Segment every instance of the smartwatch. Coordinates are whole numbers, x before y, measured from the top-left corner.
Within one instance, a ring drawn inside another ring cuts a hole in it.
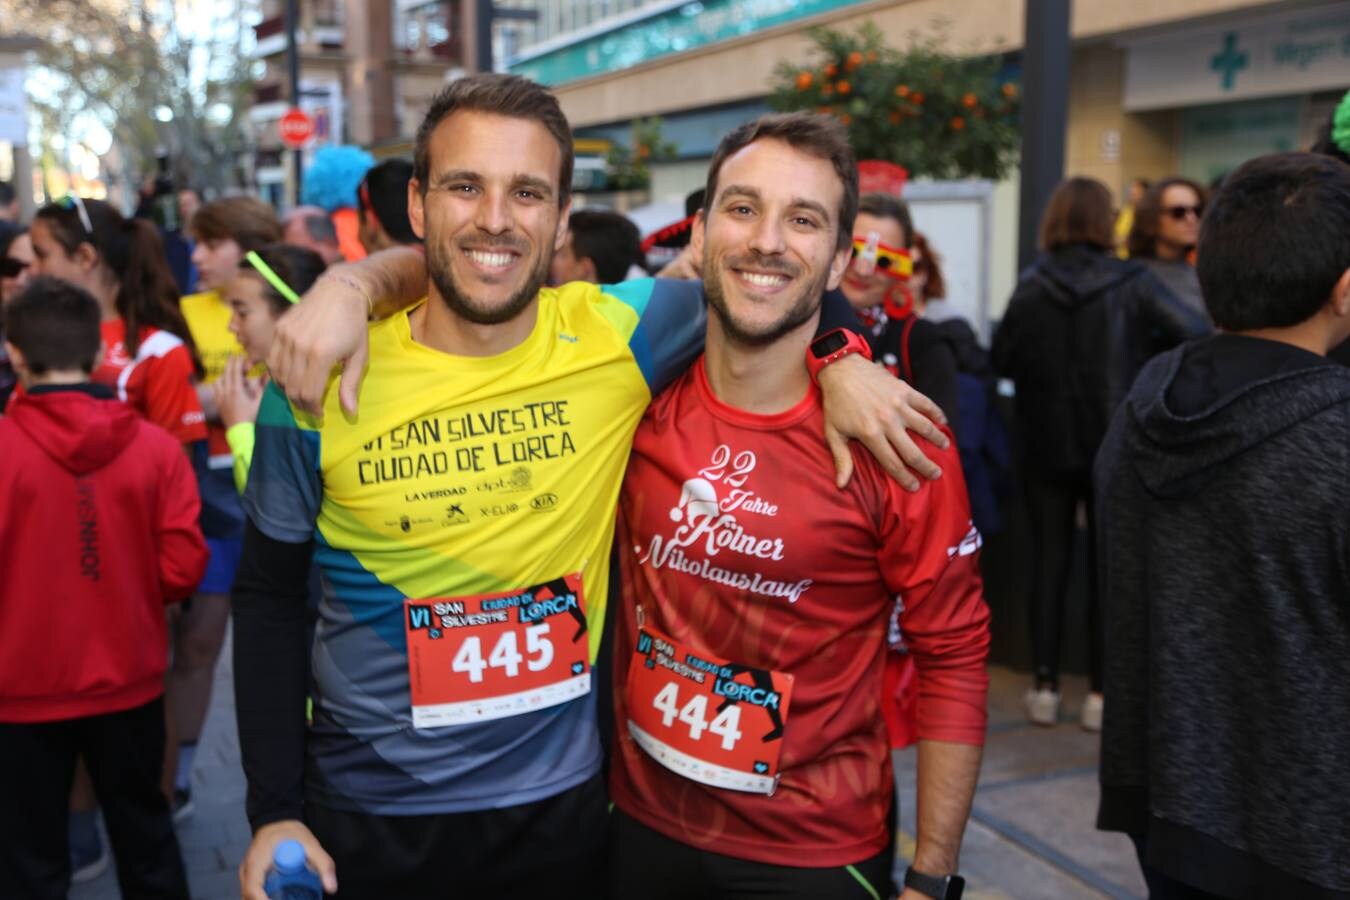
[[[850,354],[859,354],[869,361],[873,360],[870,347],[861,335],[847,329],[841,328],[830,331],[817,338],[810,344],[806,359],[812,381],[817,381],[819,373],[824,367]]]
[[[921,873],[910,866],[906,871],[903,882],[906,888],[911,888],[935,900],[960,900],[964,891],[965,881],[960,875],[933,876]]]

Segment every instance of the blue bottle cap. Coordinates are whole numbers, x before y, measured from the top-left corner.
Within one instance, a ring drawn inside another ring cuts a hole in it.
[[[277,845],[274,851],[273,863],[278,872],[292,874],[302,871],[305,867],[306,855],[302,844],[295,840],[286,840]]]

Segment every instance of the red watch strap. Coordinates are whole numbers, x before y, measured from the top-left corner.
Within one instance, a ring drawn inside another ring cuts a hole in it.
[[[862,336],[850,330],[840,328],[814,339],[806,354],[807,367],[813,382],[818,382],[819,372],[832,363],[848,355],[859,354],[871,362],[872,356],[870,346]],[[845,338],[845,343],[823,357],[817,356],[815,348],[819,343],[842,333]]]

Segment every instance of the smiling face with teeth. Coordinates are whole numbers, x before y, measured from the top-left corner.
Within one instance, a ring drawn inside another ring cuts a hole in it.
[[[729,339],[744,346],[766,346],[798,328],[814,326],[824,290],[837,287],[851,255],[851,245],[839,248],[839,211],[845,188],[830,161],[777,139],[758,139],[725,159],[717,176],[717,192],[693,226],[703,233],[705,291],[721,331]]]
[[[424,239],[432,290],[455,315],[477,325],[497,325],[515,320],[532,310],[554,254],[566,237],[566,206],[560,206],[559,174],[562,151],[549,130],[536,121],[461,109],[439,122],[428,143],[429,175],[424,195],[416,178],[409,183],[409,215],[414,232]]]

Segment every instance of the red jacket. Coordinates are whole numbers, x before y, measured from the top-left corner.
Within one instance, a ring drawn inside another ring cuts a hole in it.
[[[182,446],[165,431],[142,420],[130,406],[94,395],[102,389],[84,385],[15,397],[0,424],[0,722],[32,722],[70,719],[134,708],[161,695],[167,660],[166,604],[188,597],[204,574],[208,553],[198,525],[199,501],[194,476]]]

